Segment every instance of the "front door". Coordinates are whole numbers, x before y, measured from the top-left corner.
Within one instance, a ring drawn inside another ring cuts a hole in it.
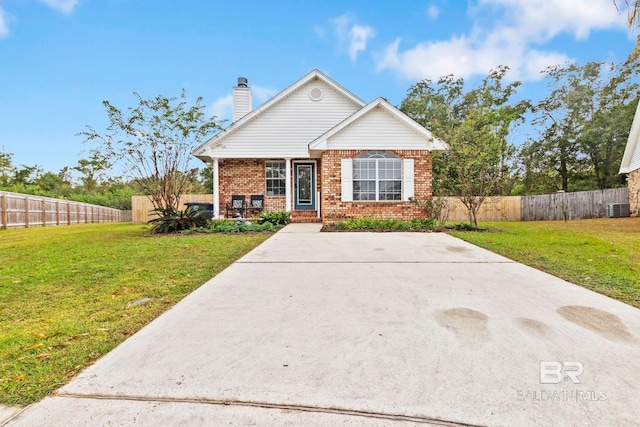
[[[315,210],[316,183],[315,180],[315,163],[294,163],[294,210]]]

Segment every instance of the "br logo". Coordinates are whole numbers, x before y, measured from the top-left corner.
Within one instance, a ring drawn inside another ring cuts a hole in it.
[[[575,384],[580,384],[581,382],[579,376],[583,373],[584,369],[582,362],[572,361],[559,362],[557,361],[540,361],[540,384],[558,384],[565,380],[570,380]]]

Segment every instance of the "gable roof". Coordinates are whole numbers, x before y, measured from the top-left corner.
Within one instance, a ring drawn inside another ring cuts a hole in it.
[[[640,168],[640,103],[639,101],[632,124],[627,143],[621,164],[619,174],[627,173]]]
[[[227,138],[265,112],[269,110],[296,91],[310,82],[317,80],[321,81],[352,102],[360,108],[364,106],[366,103],[323,73],[319,70],[315,69],[279,93],[232,124],[224,130],[203,143],[192,152],[193,155],[203,160],[208,159],[208,152],[210,147],[221,144],[223,140]]]
[[[328,140],[376,108],[381,108],[396,118],[405,125],[418,133],[429,141],[430,145],[427,149],[434,151],[445,151],[448,147],[446,143],[434,137],[432,133],[392,105],[382,97],[378,97],[373,101],[353,114],[325,133],[317,138],[309,144],[309,150],[324,150],[328,148]]]

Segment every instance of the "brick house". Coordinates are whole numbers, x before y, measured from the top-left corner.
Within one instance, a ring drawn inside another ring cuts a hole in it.
[[[408,219],[425,215],[410,199],[425,200],[431,197],[432,152],[446,149],[445,143],[433,137],[431,133],[383,99],[378,98],[367,104],[319,71],[314,70],[257,108],[252,110],[250,89],[245,78],[238,78],[238,86],[233,88],[233,122],[229,127],[200,146],[192,153],[198,158],[212,165],[214,177],[214,218],[223,217],[233,195],[264,195],[264,210],[271,211],[285,210],[292,212],[292,221],[333,223],[351,217],[373,216],[380,218]]]
[[[636,216],[640,215],[640,104],[639,102],[634,118],[623,157],[619,173],[622,174],[627,174],[628,178],[629,200],[631,216]]]

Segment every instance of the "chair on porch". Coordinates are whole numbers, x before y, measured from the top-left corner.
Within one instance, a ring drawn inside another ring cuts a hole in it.
[[[247,208],[245,200],[245,195],[232,195],[231,203],[226,205],[226,217],[232,217],[239,212],[243,218],[246,214]]]
[[[247,209],[247,216],[249,217],[252,215],[259,215],[264,209],[264,195],[250,195],[250,203]]]

